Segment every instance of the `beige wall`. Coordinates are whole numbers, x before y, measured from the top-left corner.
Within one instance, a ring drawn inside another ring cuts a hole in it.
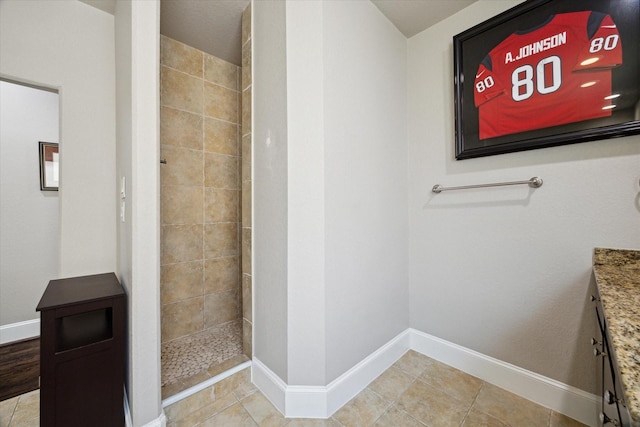
[[[252,83],[251,54],[251,4],[243,11],[242,22],[242,66],[241,77],[242,99],[242,159],[241,170],[242,192],[242,213],[241,217],[242,231],[242,304],[243,330],[243,346],[244,352],[248,357],[252,358],[252,267],[251,257],[252,221],[252,180],[251,171],[252,167],[251,144],[252,137],[251,132],[251,120],[252,112],[251,105]]]
[[[126,205],[117,221],[117,237],[118,275],[128,294],[128,340],[127,395],[133,426],[164,426],[164,417],[160,400],[160,291],[159,287],[160,261],[160,241],[159,180],[160,176],[158,119],[159,101],[159,21],[160,5],[158,1],[117,2],[115,15],[116,71],[116,175],[118,184],[113,195],[117,194],[118,205]],[[124,198],[119,194],[123,177],[126,181]]]
[[[288,247],[287,236],[288,214],[287,185],[287,76],[286,59],[287,55],[286,38],[286,2],[253,1],[251,6],[252,30],[252,116],[252,250],[255,256],[252,260],[253,302],[253,361],[259,360],[287,384],[288,335],[287,326],[287,263]]]
[[[409,327],[409,302],[407,272],[407,224],[406,39],[371,2],[355,1],[325,2],[254,2],[252,6],[254,23],[253,125],[254,251],[254,361],[259,361],[288,385],[323,386],[338,378]]]
[[[0,295],[0,344],[39,335],[39,314],[34,310],[49,281],[58,277],[60,236],[59,227],[59,200],[57,191],[40,191],[39,174],[33,172],[39,170],[38,156],[34,154],[39,141],[59,142],[59,97],[57,93],[3,81],[0,81],[0,186],[1,201],[0,206]],[[29,321],[35,325],[25,332],[22,322]]]
[[[0,75],[9,79],[59,90],[60,97],[60,244],[59,277],[79,276],[116,270],[115,125],[115,76],[114,17],[80,2],[20,1],[1,0],[0,5]]]
[[[640,162],[640,135],[458,161],[454,160],[453,36],[516,5],[518,1],[495,0],[478,2],[410,39],[408,43],[409,169],[409,262],[411,327],[500,360],[590,392],[595,392],[592,351],[589,341],[593,326],[592,304],[588,301],[593,247],[634,248],[640,241],[638,222],[638,166]],[[449,186],[526,179],[537,175],[545,180],[542,188],[534,190],[524,187],[433,194],[430,189],[435,183]]]
[[[162,341],[165,342],[240,318],[241,314],[240,269],[240,173],[239,124],[240,118],[239,67],[163,36],[161,42],[161,158],[167,161],[161,168],[161,261]]]

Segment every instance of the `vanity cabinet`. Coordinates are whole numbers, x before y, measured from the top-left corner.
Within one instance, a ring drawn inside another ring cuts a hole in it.
[[[125,335],[126,307],[124,290],[113,273],[54,280],[50,281],[36,309],[41,313],[41,360],[40,419],[42,427],[124,427],[123,395],[124,391]]]
[[[625,403],[624,394],[617,370],[615,355],[610,344],[610,337],[607,328],[607,324],[599,295],[595,288],[591,299],[594,304],[597,326],[594,337],[591,340],[593,351],[597,366],[597,383],[600,396],[599,421],[599,426],[616,426],[627,427],[632,425],[627,407]]]

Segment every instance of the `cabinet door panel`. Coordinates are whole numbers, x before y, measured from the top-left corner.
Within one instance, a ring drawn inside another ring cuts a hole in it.
[[[112,411],[114,394],[112,390],[111,370],[103,368],[112,364],[113,356],[112,351],[104,351],[56,365],[56,426],[72,427],[76,426],[109,427],[114,425]]]

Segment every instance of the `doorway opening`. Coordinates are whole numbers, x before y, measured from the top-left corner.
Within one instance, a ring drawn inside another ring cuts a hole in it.
[[[162,398],[167,398],[205,381],[251,358],[250,201],[250,144],[245,121],[250,121],[250,99],[245,96],[245,89],[250,86],[244,67],[251,65],[232,63],[164,34],[161,26],[161,87],[160,91],[161,187],[161,250]],[[243,57],[250,57],[250,36],[242,39]],[[243,26],[249,24],[250,11],[243,14]]]

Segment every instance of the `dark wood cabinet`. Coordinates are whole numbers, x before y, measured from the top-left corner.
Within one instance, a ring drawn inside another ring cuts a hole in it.
[[[123,401],[125,366],[125,335],[126,307],[125,292],[114,273],[102,274],[54,280],[50,281],[36,309],[41,313],[41,363],[40,418],[42,427],[119,427],[124,426],[124,410]]]
[[[597,289],[592,289],[592,299],[594,303],[597,320],[596,336],[592,339],[594,357],[596,357],[597,369],[597,384],[601,399],[600,401],[599,426],[617,426],[624,427],[631,426],[630,416],[625,403],[623,390],[619,379],[615,357],[610,344],[610,339],[607,328],[607,323]]]

